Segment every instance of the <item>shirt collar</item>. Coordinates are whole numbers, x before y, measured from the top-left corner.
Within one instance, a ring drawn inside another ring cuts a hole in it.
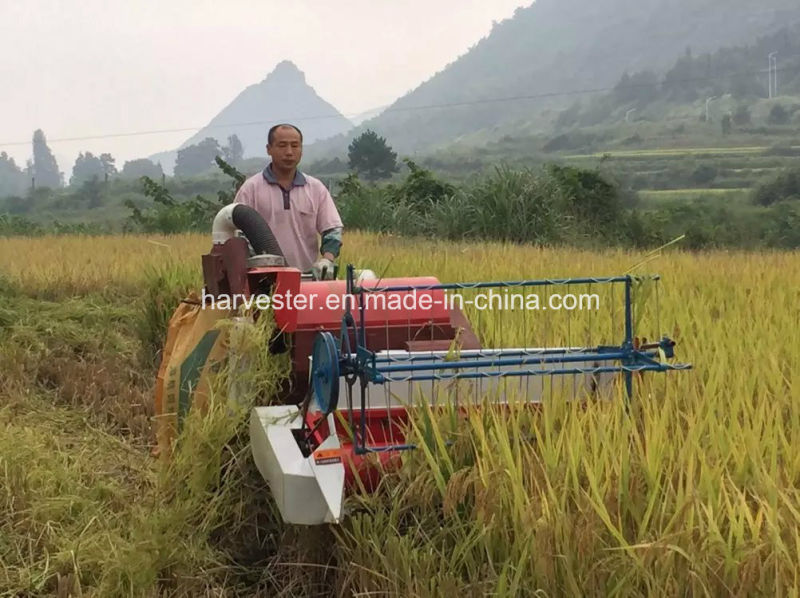
[[[262,172],[263,178],[270,184],[279,184],[277,179],[272,169],[272,163],[268,164]],[[306,179],[303,173],[298,169],[296,171],[294,179],[292,183],[292,187],[299,186],[304,186],[306,183]]]

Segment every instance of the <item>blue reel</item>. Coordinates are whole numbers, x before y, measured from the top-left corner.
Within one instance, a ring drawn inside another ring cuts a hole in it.
[[[312,350],[312,359],[311,380],[313,391],[320,409],[326,416],[336,410],[338,404],[340,380],[339,353],[334,336],[329,332],[322,331],[316,335]]]

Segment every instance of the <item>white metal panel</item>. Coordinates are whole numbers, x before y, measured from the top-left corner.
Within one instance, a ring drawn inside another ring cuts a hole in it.
[[[312,466],[313,457],[304,457],[291,430],[300,428],[300,411],[295,405],[284,406],[257,407],[252,410],[250,426],[251,448],[258,470],[267,482],[284,521],[288,523],[307,525],[315,525],[330,521],[337,521],[341,518],[342,498],[344,490],[344,466],[328,465],[321,468]],[[338,448],[338,438],[333,434],[334,443],[326,441],[328,448]]]

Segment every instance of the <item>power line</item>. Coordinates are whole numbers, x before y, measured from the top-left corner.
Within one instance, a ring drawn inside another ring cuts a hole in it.
[[[574,96],[625,90],[655,88],[662,86],[663,82],[580,89],[576,90],[479,99],[435,104],[389,108],[379,114],[407,112],[471,106],[498,103]],[[198,132],[205,129],[257,126],[263,126],[277,122],[301,122],[343,117],[339,113],[328,115],[313,115],[286,117],[257,121],[165,129],[146,130],[122,133],[115,133],[48,139],[48,144],[55,143],[93,140],[184,132]],[[722,75],[681,79],[669,81],[669,85],[688,83],[694,83],[765,74],[764,68],[757,71],[752,71]],[[0,147],[27,145],[32,141],[0,142]],[[773,72],[787,73],[800,71],[800,66],[791,68],[773,69]]]

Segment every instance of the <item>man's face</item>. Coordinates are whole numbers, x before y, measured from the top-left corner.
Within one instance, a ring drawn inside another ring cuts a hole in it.
[[[267,145],[267,152],[277,166],[285,170],[291,170],[297,167],[302,156],[302,142],[299,133],[294,129],[290,127],[279,127],[274,133],[274,138],[272,143]]]

